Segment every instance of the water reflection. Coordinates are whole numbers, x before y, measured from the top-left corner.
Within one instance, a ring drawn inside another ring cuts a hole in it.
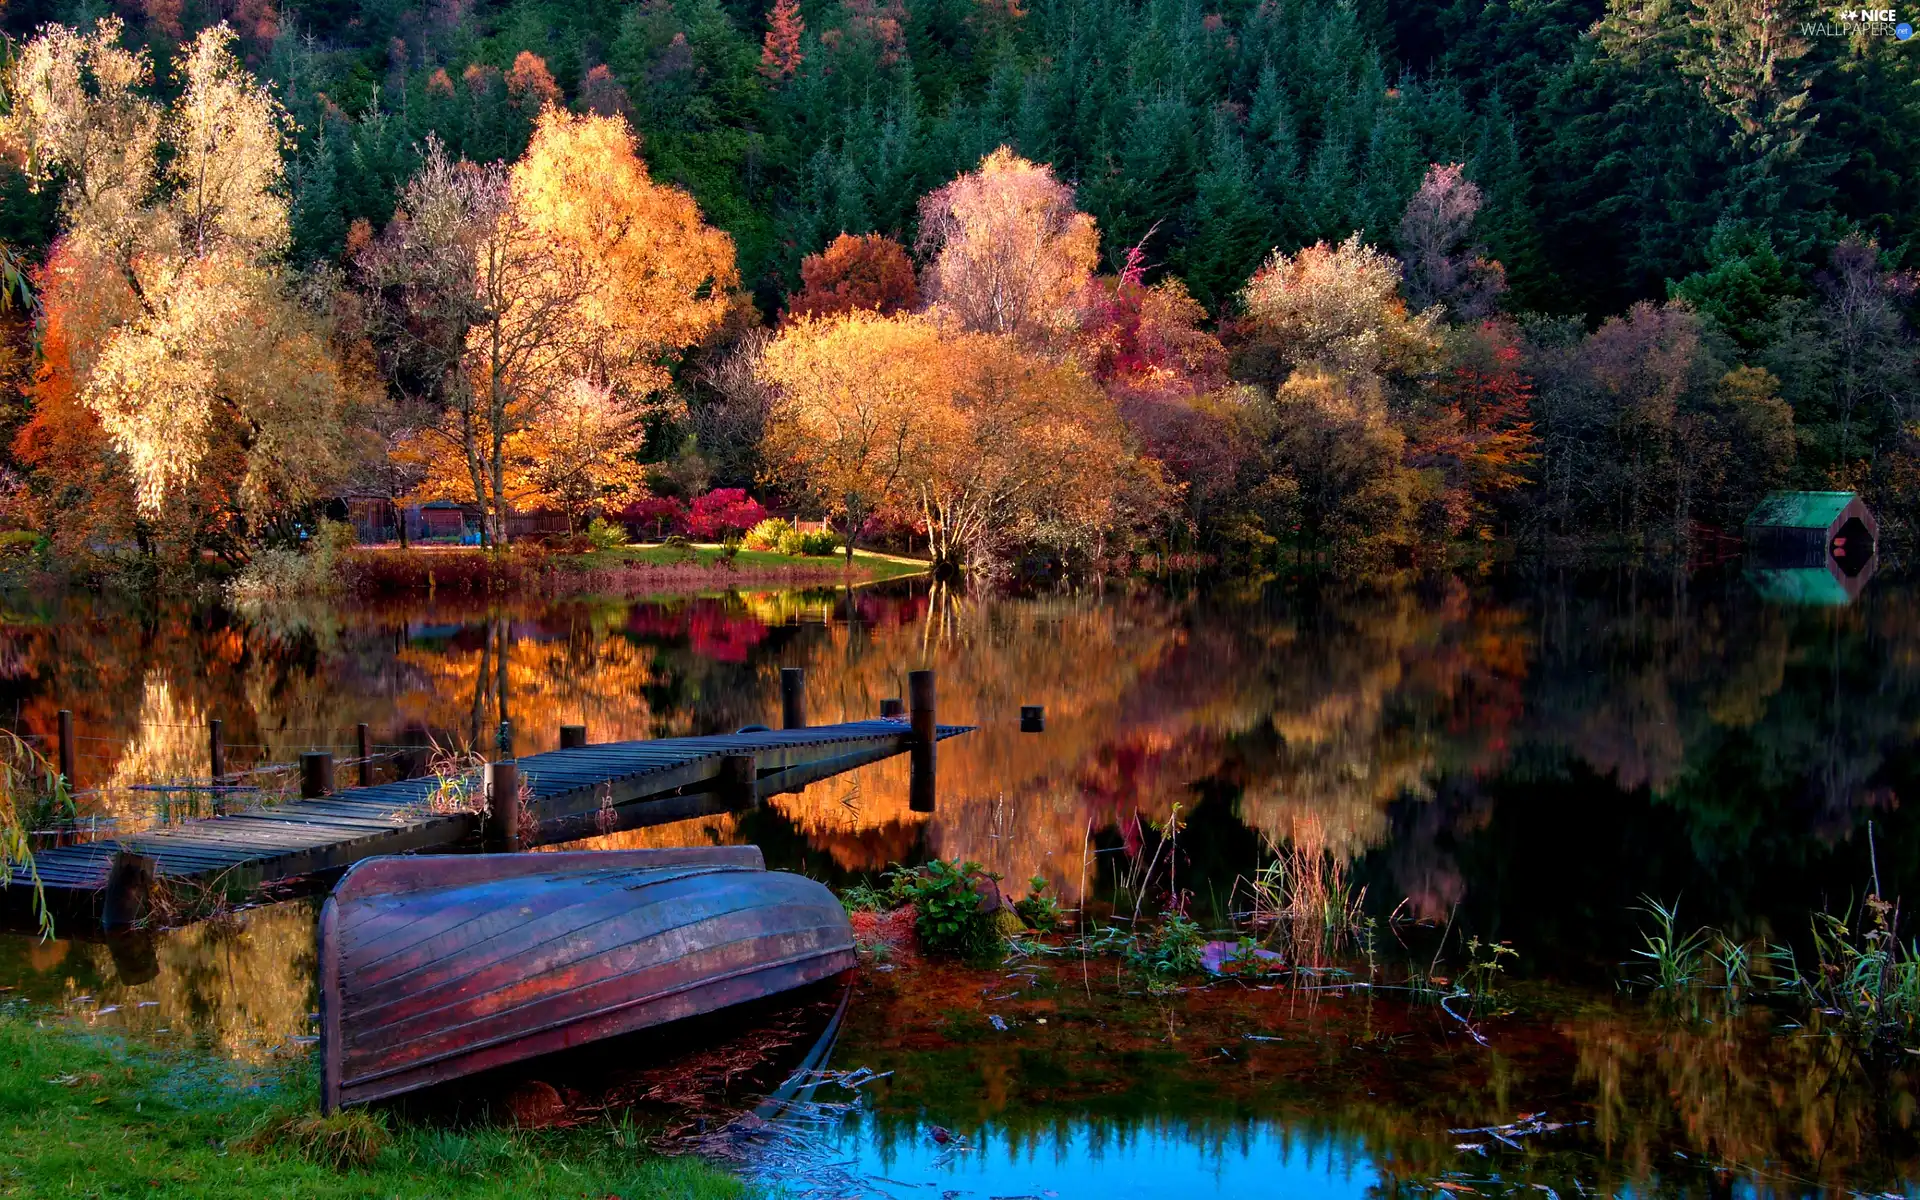
[[[902,758],[775,800],[770,813],[626,836],[629,843],[757,837],[831,873],[869,872],[926,854],[975,858],[1014,881],[1039,873],[1069,899],[1100,881],[1088,844],[1137,818],[1191,820],[1195,897],[1224,892],[1266,839],[1309,844],[1364,863],[1375,892],[1437,921],[1464,904],[1473,920],[1522,919],[1509,868],[1575,847],[1621,873],[1627,896],[1714,890],[1700,919],[1736,919],[1762,933],[1793,904],[1850,891],[1864,878],[1864,821],[1879,820],[1883,873],[1920,880],[1920,846],[1896,801],[1912,785],[1920,714],[1920,602],[1885,580],[1846,610],[1770,605],[1740,578],[1625,573],[1436,580],[1420,587],[1340,595],[1173,595],[1147,587],[1011,600],[968,597],[915,584],[856,592],[770,593],[662,601],[384,609],[136,610],[84,598],[15,603],[0,626],[0,685],[25,731],[50,734],[58,707],[75,708],[83,742],[79,776],[96,811],[133,823],[153,819],[159,793],[128,791],[130,784],[205,775],[206,719],[223,718],[231,761],[289,762],[303,749],[346,745],[362,720],[382,746],[441,740],[486,745],[498,720],[512,719],[521,752],[553,748],[560,724],[584,723],[595,740],[725,731],[776,717],[778,668],[806,666],[814,721],[869,717],[922,664],[939,670],[942,718],[982,727],[942,748],[939,811],[912,813]],[[1045,734],[1018,732],[1019,705],[1047,706]]]
[[[1197,910],[1216,909],[1268,840],[1304,843],[1347,859],[1383,923],[1378,951],[1391,966],[1416,953],[1390,935],[1419,918],[1514,942],[1515,972],[1561,988],[1482,1052],[1432,1014],[1393,1000],[1306,1005],[1284,993],[1197,993],[1141,1014],[1114,984],[1059,989],[1004,1036],[983,1022],[988,979],[867,990],[840,1045],[840,1066],[899,1067],[832,1146],[866,1168],[992,1195],[1125,1195],[1178,1174],[1230,1193],[1252,1177],[1269,1193],[1383,1194],[1445,1178],[1497,1195],[1486,1177],[1662,1194],[1726,1194],[1710,1165],[1734,1163],[1780,1194],[1914,1179],[1912,1087],[1905,1068],[1869,1073],[1832,1039],[1778,1036],[1765,1012],[1709,1026],[1672,1026],[1610,996],[1643,893],[1682,900],[1684,919],[1779,941],[1803,932],[1809,908],[1845,904],[1868,879],[1867,821],[1887,891],[1920,894],[1920,830],[1902,800],[1920,781],[1920,596],[1883,577],[1845,609],[1774,605],[1740,576],[1623,573],[1442,578],[1406,589],[1319,595],[1125,588],[1014,599],[967,597],[915,583],[861,591],[481,607],[150,611],[87,598],[15,600],[0,618],[0,682],[23,730],[50,734],[59,707],[77,710],[82,780],[98,813],[133,823],[155,819],[155,795],[129,785],[205,773],[205,720],[223,719],[233,762],[284,762],[367,721],[378,744],[484,740],[506,716],[524,753],[554,747],[561,724],[585,723],[595,740],[723,731],[776,718],[779,667],[808,668],[810,715],[820,722],[872,715],[922,665],[939,670],[941,718],[982,728],[942,747],[938,810],[910,812],[906,761],[881,763],[741,814],[617,834],[603,845],[757,841],[773,862],[840,879],[933,854],[975,858],[1014,882],[1040,873],[1066,898],[1110,896],[1117,853],[1142,820],[1181,823],[1176,883]],[[285,905],[166,935],[151,948],[0,938],[0,987],[90,1021],[193,1042],[244,1063],[299,1049],[312,1007],[312,908]],[[1590,1123],[1519,1161],[1480,1160],[1446,1130],[1505,1121],[1542,1106]],[[932,1125],[960,1132],[981,1150],[940,1166]],[[1019,705],[1046,705],[1046,733],[1019,732]]]

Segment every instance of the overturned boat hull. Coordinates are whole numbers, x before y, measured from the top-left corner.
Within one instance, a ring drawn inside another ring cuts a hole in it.
[[[396,1095],[483,1071],[807,986],[854,966],[852,931],[842,906],[822,885],[799,876],[766,870],[757,847],[722,847],[604,852],[375,858],[359,863],[344,876],[324,906],[320,929],[322,1100],[325,1111]]]

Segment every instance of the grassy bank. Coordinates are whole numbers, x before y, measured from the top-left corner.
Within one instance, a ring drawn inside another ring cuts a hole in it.
[[[747,1193],[733,1177],[694,1159],[665,1159],[645,1151],[635,1130],[612,1126],[564,1132],[406,1126],[358,1111],[323,1123],[311,1106],[316,1090],[308,1063],[292,1064],[280,1075],[242,1083],[223,1075],[224,1064],[201,1058],[186,1058],[18,1016],[0,1016],[0,1196],[95,1197],[127,1195],[214,1198],[591,1196],[672,1200],[729,1200]]]
[[[729,561],[723,546],[709,544],[675,547],[653,544],[639,544],[555,558],[561,570],[602,571],[635,568],[694,569],[725,575],[750,576],[759,573],[802,573],[835,583],[850,575],[855,580],[873,581],[924,573],[929,565],[923,560],[856,549],[851,566],[840,554],[829,557],[789,555],[773,551],[737,550]]]

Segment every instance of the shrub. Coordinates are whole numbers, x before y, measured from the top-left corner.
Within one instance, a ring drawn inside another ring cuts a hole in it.
[[[596,517],[589,524],[586,530],[585,537],[591,549],[604,551],[618,548],[626,545],[627,539],[625,529],[601,517]]]
[[[769,514],[759,502],[748,497],[744,489],[717,489],[696,499],[686,517],[685,528],[691,536],[716,540],[725,539],[729,534],[740,535],[767,519]]]
[[[800,532],[796,530],[790,532],[781,539],[777,547],[781,553],[798,556],[831,556],[839,550],[839,541],[833,534],[823,531]]]
[[[648,496],[629,504],[615,514],[621,522],[640,532],[641,536],[659,540],[681,526],[687,516],[685,507],[679,500],[671,497]]]
[[[229,584],[229,595],[238,600],[277,600],[330,593],[341,588],[341,565],[355,544],[352,526],[341,522],[321,521],[313,536],[299,549],[272,547],[259,550]]]
[[[780,550],[788,537],[794,533],[792,525],[783,518],[770,517],[753,526],[746,535],[743,543],[746,549],[756,551]]]
[[[989,956],[1001,946],[994,911],[989,911],[979,889],[993,879],[978,863],[935,860],[916,870],[896,872],[893,879],[894,892],[913,905],[916,915],[916,930],[927,951],[974,959]]]

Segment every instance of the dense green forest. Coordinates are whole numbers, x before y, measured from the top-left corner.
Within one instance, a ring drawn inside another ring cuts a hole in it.
[[[435,0],[420,7],[328,0],[280,11],[270,0],[147,0],[120,5],[13,0],[4,21],[17,41],[52,21],[80,27],[113,10],[126,19],[125,43],[150,52],[158,95],[180,86],[166,67],[199,29],[224,20],[239,34],[233,50],[295,122],[280,190],[288,200],[286,263],[297,272],[354,264],[393,219],[436,140],[450,159],[511,162],[525,154],[543,107],[625,118],[653,177],[691,192],[705,219],[732,236],[739,288],[766,322],[787,311],[807,261],[841,234],[882,233],[927,262],[924,199],[1002,147],[1050,169],[1098,230],[1098,268],[1120,295],[1177,279],[1228,354],[1234,383],[1277,388],[1308,355],[1288,356],[1286,317],[1260,313],[1249,281],[1282,254],[1359,237],[1339,269],[1364,270],[1363,246],[1392,254],[1410,311],[1446,304],[1422,360],[1378,365],[1400,441],[1375,447],[1413,471],[1463,478],[1481,470],[1420,415],[1438,396],[1472,434],[1478,405],[1447,390],[1466,373],[1514,407],[1506,424],[1525,439],[1491,456],[1520,475],[1419,516],[1421,484],[1402,480],[1391,508],[1444,534],[1476,528],[1559,537],[1735,526],[1757,482],[1865,488],[1902,545],[1920,483],[1911,309],[1920,246],[1920,46],[1807,5],[1749,0],[1340,3],[1156,0],[670,0]],[[1250,478],[1242,453],[1226,480],[1209,483],[1180,461],[1192,438],[1125,414],[1180,490],[1186,538],[1217,546],[1365,528],[1379,513],[1341,500],[1367,491],[1365,466],[1316,488],[1300,474],[1335,428],[1292,440],[1267,428],[1266,475]],[[61,231],[56,191],[7,175],[0,238],[34,259]],[[754,486],[766,463],[709,439],[700,481]],[[674,368],[693,397],[718,374],[711,342]],[[1284,518],[1261,516],[1261,479],[1290,470]],[[668,460],[689,426],[654,422],[645,458]],[[1423,250],[1413,214],[1424,202],[1441,237]],[[1463,224],[1435,215],[1464,195]]]
[[[568,99],[630,113],[655,175],[686,186],[739,247],[742,274],[767,310],[798,282],[798,262],[840,232],[889,231],[912,245],[917,198],[1005,143],[1074,184],[1111,257],[1136,244],[1217,312],[1269,251],[1362,232],[1385,246],[1428,162],[1462,162],[1489,197],[1480,232],[1522,308],[1601,316],[1724,263],[1726,256],[1769,240],[1780,269],[1757,271],[1754,288],[1798,291],[1845,232],[1864,230],[1902,267],[1920,252],[1920,84],[1912,46],[1886,36],[1801,36],[1802,24],[1833,19],[1813,6],[1729,2],[1608,6],[1589,0],[1331,4],[1230,0],[1213,7],[1176,0],[1037,0],[1027,8],[997,0],[807,0],[792,75],[762,70],[768,6],[749,0],[438,2],[417,6],[321,0],[279,12],[267,1],[148,0],[128,14],[133,40],[150,43],[159,62],[195,27],[224,17],[241,30],[246,62],[269,79],[299,124],[293,182],[295,254],[304,261],[339,256],[354,219],[384,223],[429,131],[472,160],[514,159],[528,140],[533,108],[507,77],[522,50],[540,57]],[[48,21],[83,23],[108,5],[14,0],[4,18],[17,37]],[[48,214],[8,204],[13,241],[45,240]]]

